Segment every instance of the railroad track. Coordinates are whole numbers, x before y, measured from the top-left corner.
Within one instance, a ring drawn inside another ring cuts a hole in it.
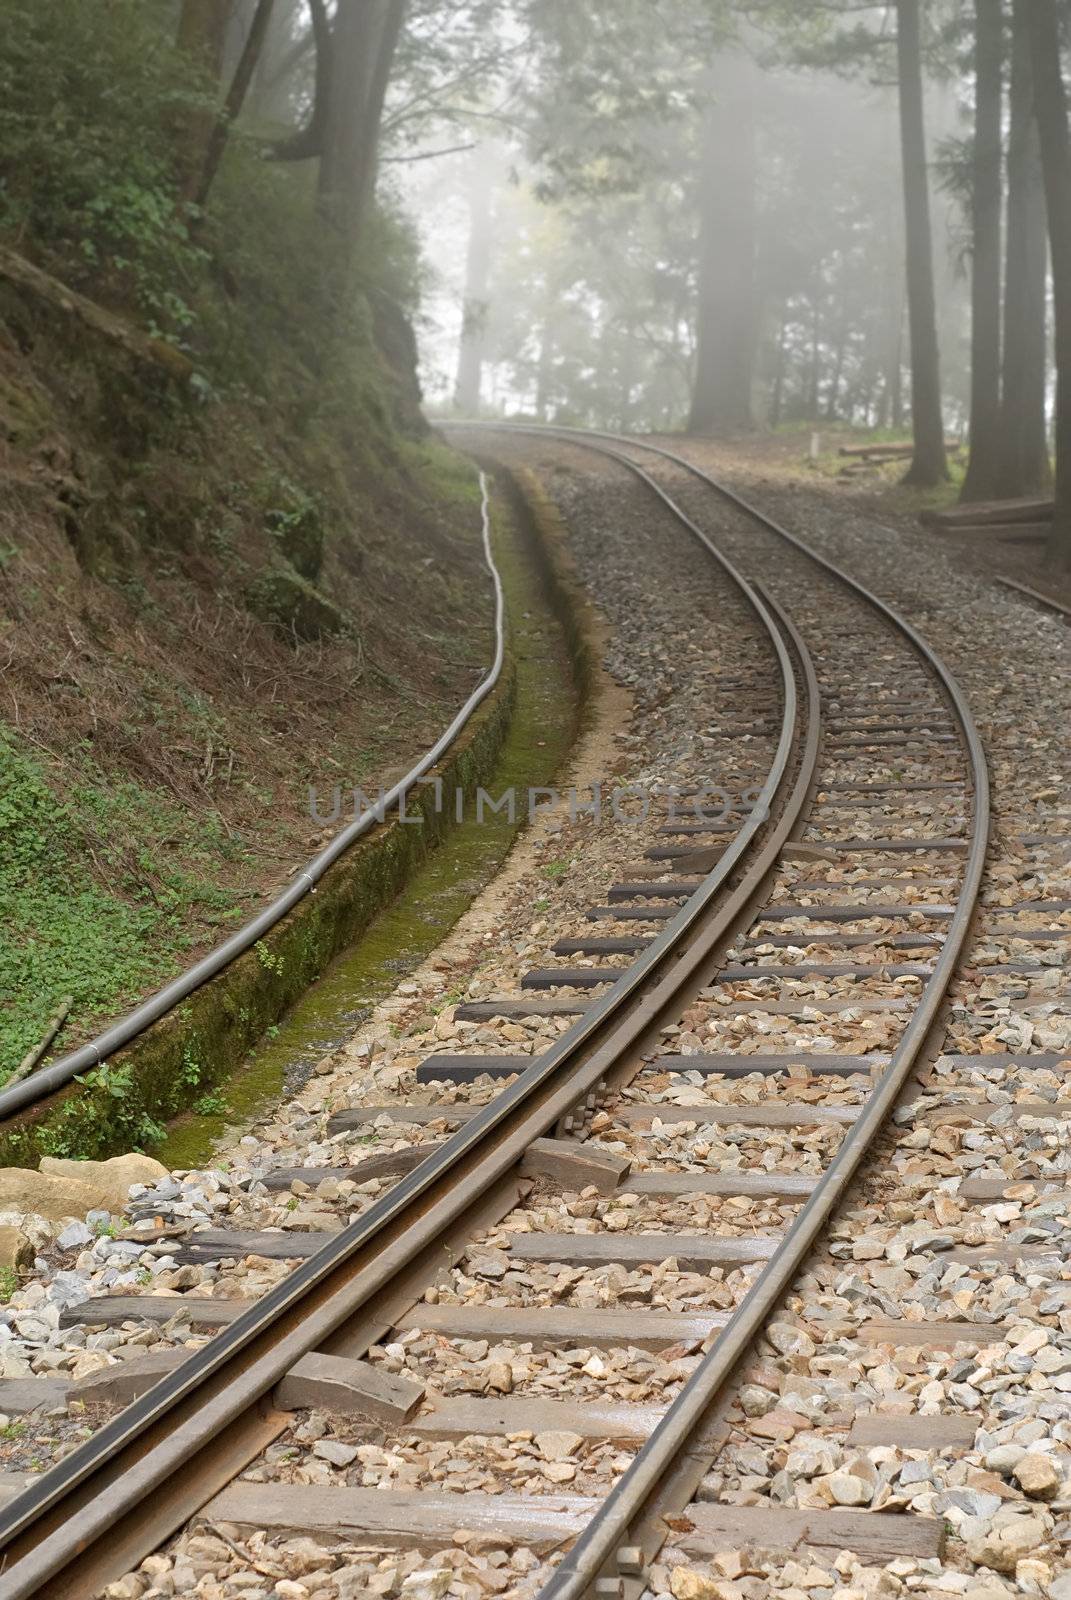
[[[458,1009],[470,1021],[556,1016],[566,1030],[534,1060],[507,1051],[428,1056],[417,1081],[457,1086],[450,1104],[352,1108],[327,1130],[344,1162],[270,1174],[273,1187],[398,1177],[356,1222],[329,1236],[194,1230],[177,1256],[191,1265],[252,1254],[305,1260],[252,1306],[186,1296],[190,1325],[220,1330],[0,1514],[0,1597],[93,1595],[199,1513],[237,1538],[252,1529],[346,1541],[357,1549],[449,1546],[456,1532],[534,1551],[533,1583],[545,1597],[639,1595],[664,1543],[696,1563],[736,1545],[854,1551],[874,1563],[940,1554],[946,1518],[905,1510],[889,1479],[876,1517],[850,1487],[829,1503],[777,1500],[742,1487],[758,1417],[768,1446],[824,1410],[821,1385],[789,1404],[774,1391],[807,1341],[835,1335],[862,1349],[979,1340],[964,1319],[954,1285],[991,1262],[1037,1253],[1030,1239],[950,1246],[931,1226],[912,1257],[923,1279],[930,1259],[962,1268],[936,1322],[859,1318],[812,1265],[856,1251],[848,1192],[869,1157],[885,1175],[889,1205],[921,1203],[896,1164],[895,1131],[982,1125],[990,1112],[962,1093],[967,1059],[943,1053],[944,1003],[981,887],[989,814],[985,760],[969,710],[949,673],[919,637],[875,598],[746,506],[751,534],[713,545],[705,531],[716,487],[678,458],[630,443],[586,440],[690,530],[732,585],[746,635],[725,687],[740,694],[740,714],[711,733],[711,780],[734,789],[734,805],[714,821],[680,797],[644,830],[645,854],[554,946],[555,964],[527,972],[519,994],[491,996]],[[470,1441],[531,1440],[531,1460],[547,1465],[544,1493],[437,1493],[287,1482],[263,1462],[307,1407],[375,1423],[393,1449],[439,1440],[463,1457]],[[560,1363],[573,1387],[551,1402],[512,1380],[492,1392],[448,1394],[434,1381],[437,1350],[478,1344],[588,1356]],[[962,1418],[833,1416],[830,1426],[858,1449],[963,1441]],[[678,1362],[677,1393],[668,1408],[603,1401],[599,1383],[642,1351]],[[456,1129],[440,1144],[353,1160],[380,1110],[397,1123],[448,1120]],[[137,1315],[172,1317],[174,1307],[114,1295],[72,1308],[66,1320],[97,1329]],[[1008,1189],[1003,1172],[961,1183],[955,1205],[982,1206]],[[743,578],[742,559],[793,592],[790,612]],[[1068,908],[1047,902],[1013,907],[1016,932],[1053,920]],[[492,1080],[506,1085],[484,1104],[462,1092]],[[795,1288],[806,1269],[817,1284],[814,1307]]]

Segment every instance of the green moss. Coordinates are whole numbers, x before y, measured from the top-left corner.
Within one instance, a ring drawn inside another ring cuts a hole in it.
[[[97,1156],[155,1143],[175,1166],[201,1160],[223,1125],[280,1092],[285,1069],[304,1053],[319,1055],[345,1033],[359,1015],[438,943],[502,861],[517,831],[503,814],[487,813],[484,825],[455,827],[434,809],[434,789],[423,785],[408,807],[424,826],[389,825],[376,829],[338,862],[318,888],[258,945],[103,1067],[6,1125],[0,1133],[0,1164],[34,1165],[42,1154]],[[510,608],[510,643],[503,681],[476,714],[440,772],[446,792],[461,788],[472,798],[478,785],[492,793],[550,782],[582,723],[594,660],[590,615],[561,556],[561,528],[530,481],[511,490],[512,507],[496,512],[496,549]],[[202,1111],[161,1144],[164,1122],[198,1101]],[[273,1040],[266,1037],[285,1018]]]
[[[154,1153],[168,1164],[180,1168],[203,1163],[228,1126],[246,1119],[283,1090],[287,1074],[313,1064],[345,1039],[361,1019],[441,942],[480,890],[499,869],[524,821],[487,810],[480,825],[473,817],[447,831],[441,843],[417,865],[403,892],[377,915],[355,945],[341,954],[227,1082],[224,1104],[180,1119]],[[478,781],[494,799],[511,787],[523,795],[527,787],[551,784],[571,746],[582,720],[584,703],[578,676],[579,637],[576,616],[523,504],[514,504],[511,516],[503,505],[496,508],[496,559],[501,570],[510,623],[510,653],[516,678],[511,711],[498,754]]]

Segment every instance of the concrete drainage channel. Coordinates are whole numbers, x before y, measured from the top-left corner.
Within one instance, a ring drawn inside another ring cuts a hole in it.
[[[357,1016],[437,943],[500,864],[518,828],[490,813],[487,826],[458,825],[447,808],[436,811],[434,784],[414,787],[405,808],[422,825],[377,824],[334,862],[315,886],[267,933],[101,1065],[87,1064],[69,1084],[49,1092],[47,1067],[40,1081],[46,1093],[10,1113],[0,1126],[0,1167],[33,1168],[43,1158],[105,1158],[136,1146],[156,1148],[172,1166],[200,1157],[224,1128],[249,1117],[299,1073],[351,1030]],[[477,789],[550,782],[580,728],[593,673],[590,621],[577,586],[568,573],[552,518],[533,484],[522,476],[500,479],[487,503],[504,595],[505,646],[495,679],[428,776],[441,779],[443,794],[465,793],[467,814]],[[490,586],[480,605],[493,606]]]

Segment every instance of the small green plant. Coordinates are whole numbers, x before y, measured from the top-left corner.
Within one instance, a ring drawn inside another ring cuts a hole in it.
[[[184,1048],[180,1070],[177,1076],[180,1083],[191,1087],[196,1087],[200,1080],[202,1067],[193,1057],[191,1044],[187,1043]]]
[[[6,1304],[19,1285],[18,1273],[12,1268],[5,1266],[0,1268],[0,1303]]]
[[[254,946],[257,957],[264,969],[277,975],[281,975],[286,967],[282,958],[274,954],[261,939]]]
[[[193,1110],[200,1115],[213,1115],[221,1113],[228,1109],[226,1099],[219,1092],[209,1092],[199,1097],[193,1104]]]
[[[23,1437],[26,1431],[26,1424],[22,1422],[9,1422],[0,1429],[0,1439],[11,1441],[17,1440]]]
[[[563,878],[568,873],[570,862],[563,860],[556,860],[541,867],[540,870],[543,876],[553,881]]]

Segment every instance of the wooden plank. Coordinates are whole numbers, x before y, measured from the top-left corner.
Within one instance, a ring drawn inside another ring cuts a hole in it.
[[[929,948],[939,948],[943,941],[943,935],[925,932],[897,934],[874,932],[848,934],[832,931],[826,933],[758,935],[743,942],[739,948],[742,955],[756,954],[763,945],[778,948],[804,948],[816,944],[837,948],[854,949],[868,947],[899,950]]]
[[[471,1083],[483,1076],[498,1080],[515,1076],[528,1068],[536,1060],[537,1056],[492,1055],[462,1056],[442,1053],[431,1056],[416,1066],[416,1079],[417,1083],[440,1082]]]
[[[325,1232],[269,1232],[250,1230],[205,1229],[189,1234],[183,1247],[173,1252],[177,1263],[188,1264],[233,1257],[242,1258],[251,1255],[274,1260],[299,1260],[309,1257],[336,1235]]]
[[[1010,906],[989,905],[985,904],[981,907],[983,914],[992,917],[1010,917],[1028,913],[1050,915],[1058,915],[1071,911],[1071,900],[1057,900],[1047,901],[1036,900],[1032,901],[1023,901]],[[1021,930],[1015,930],[1017,936]]]
[[[656,881],[642,880],[613,884],[607,892],[607,898],[610,903],[626,900],[647,898],[658,899],[687,898],[701,887],[703,879],[691,877],[687,878],[675,878]]]
[[[1052,1245],[1039,1244],[989,1243],[978,1246],[961,1245],[940,1253],[940,1261],[966,1264],[970,1266],[981,1266],[989,1261],[1007,1265],[1013,1265],[1018,1262],[1027,1262],[1053,1256],[1062,1257],[1061,1239],[1054,1235]]]
[[[297,1168],[276,1168],[263,1175],[261,1180],[270,1191],[287,1190],[296,1179],[314,1187],[325,1179],[346,1180],[359,1183],[391,1177],[396,1178],[407,1174],[438,1148],[438,1141],[409,1145],[397,1150],[385,1150],[353,1165]]]
[[[594,1234],[570,1233],[528,1233],[512,1235],[506,1248],[508,1256],[517,1261],[551,1262],[592,1268],[613,1263],[627,1267],[652,1265],[675,1257],[681,1270],[704,1272],[712,1266],[735,1266],[768,1260],[781,1241],[781,1233],[718,1237],[710,1235],[645,1234],[621,1232]],[[469,1253],[470,1266],[479,1259],[481,1247],[474,1244]]]
[[[990,1343],[1001,1342],[1008,1330],[1005,1325],[958,1320],[941,1321],[936,1319],[918,1322],[898,1320],[870,1319],[855,1327],[844,1327],[846,1337],[871,1345],[889,1344],[899,1348],[921,1348],[948,1351],[961,1344],[976,1348]]]
[[[531,1000],[508,996],[503,996],[475,1002],[467,1002],[457,1006],[453,1013],[454,1019],[471,1021],[498,1018],[554,1017],[582,1015],[589,1007],[589,1002],[583,999],[571,999]]]
[[[677,845],[655,846],[644,850],[644,860],[654,862],[676,862],[678,866],[706,873],[710,872],[724,854],[727,846],[719,844],[714,847],[703,849],[698,849],[686,843]]]
[[[653,921],[668,920],[677,914],[679,908],[676,904],[661,906],[624,906],[616,905],[591,907],[585,913],[586,919],[593,921],[611,919],[626,921]]]
[[[479,1111],[481,1107],[465,1105],[425,1106],[400,1103],[394,1105],[375,1105],[352,1108],[332,1115],[327,1124],[328,1136],[340,1132],[371,1127],[381,1117],[389,1117],[392,1122],[402,1125],[425,1125],[440,1122],[451,1125],[467,1121]]]
[[[622,1191],[632,1194],[672,1197],[696,1194],[794,1200],[803,1200],[810,1196],[818,1182],[818,1177],[793,1173],[766,1172],[761,1169],[723,1169],[719,1171],[682,1172],[639,1172],[630,1174],[621,1184]]]
[[[602,1193],[613,1193],[630,1169],[631,1160],[617,1155],[594,1142],[582,1143],[565,1139],[542,1138],[532,1141],[518,1168],[520,1177],[545,1178],[576,1192],[592,1185]]]
[[[833,1000],[818,999],[805,994],[792,998],[755,998],[719,1004],[712,1011],[710,1020],[714,1021],[719,1017],[757,1013],[798,1017],[806,1010],[823,1015],[835,1015],[847,1011],[864,1013],[913,1011],[918,1005],[917,999],[898,997],[868,998],[841,997]]]
[[[884,748],[927,750],[936,745],[951,745],[958,742],[957,735],[935,729],[922,728],[919,732],[882,732],[835,735],[831,737],[825,746],[825,755],[834,756],[847,752],[854,754],[867,749]]]
[[[998,1178],[972,1177],[961,1180],[957,1193],[958,1197],[971,1203],[982,1204],[992,1204],[1008,1197],[1008,1190],[1020,1191],[1023,1185],[1028,1185],[1032,1193],[1032,1198],[1060,1194],[1071,1182],[1071,1174],[1055,1174],[1037,1177],[1008,1177]]]
[[[823,794],[835,793],[898,794],[906,792],[914,793],[963,790],[962,780],[936,780],[929,779],[901,782],[876,782],[840,781],[820,785]]]
[[[481,1339],[510,1340],[540,1348],[635,1348],[654,1351],[704,1341],[728,1323],[728,1313],[709,1311],[676,1314],[645,1308],[638,1315],[635,1308],[587,1310],[566,1306],[545,1307],[430,1304],[421,1303],[396,1320],[397,1331],[416,1329],[458,1340]]]
[[[591,966],[568,968],[532,968],[521,977],[521,989],[545,989],[563,986],[589,988],[615,983],[628,969],[624,966]]]
[[[172,1296],[115,1294],[99,1296],[64,1307],[60,1313],[60,1327],[68,1327],[77,1325],[115,1327],[127,1321],[142,1321],[163,1324],[180,1315],[188,1319],[193,1328],[216,1328],[228,1325],[254,1303],[251,1299],[216,1299],[177,1294]],[[9,1409],[0,1402],[0,1410]]]
[[[954,907],[940,904],[904,904],[806,905],[790,902],[772,904],[756,917],[756,923],[778,922],[786,920],[804,920],[814,922],[843,922],[861,920],[896,920],[919,916],[934,919],[950,919],[954,914]]]
[[[694,1556],[716,1555],[745,1545],[789,1552],[804,1548],[839,1552],[847,1549],[866,1561],[885,1562],[904,1556],[933,1558],[942,1555],[945,1523],[937,1519],[901,1513],[884,1514],[842,1510],[807,1511],[775,1506],[744,1506],[694,1502],[687,1507],[686,1516],[693,1529],[671,1534],[672,1547]]]
[[[425,1386],[368,1361],[310,1352],[297,1361],[276,1388],[272,1402],[281,1410],[313,1408],[337,1415],[366,1417],[378,1421],[398,1424],[408,1421],[424,1398]]]
[[[829,1106],[772,1099],[758,1104],[733,1104],[713,1103],[694,1105],[632,1103],[619,1106],[611,1114],[619,1121],[635,1127],[650,1127],[656,1119],[666,1125],[688,1122],[711,1126],[741,1126],[765,1128],[784,1128],[827,1125],[849,1126],[855,1122],[863,1109],[861,1105]]]
[[[841,735],[850,734],[870,735],[901,732],[907,729],[922,727],[926,729],[953,728],[954,724],[945,707],[934,706],[931,712],[920,710],[899,713],[894,719],[881,722],[867,722],[863,716],[833,718],[826,724],[830,733]],[[885,715],[884,711],[874,714]]]
[[[953,889],[957,886],[957,879],[935,877],[927,870],[924,880],[916,876],[900,876],[890,870],[876,876],[853,878],[847,887],[854,891],[860,889],[918,889],[923,886],[927,891]],[[843,890],[846,886],[842,880],[828,878],[816,879],[798,880],[790,886],[796,894],[828,892],[832,889]]]
[[[42,1408],[51,1409],[66,1405],[74,1385],[73,1380],[39,1376],[33,1377],[0,1380],[0,1412],[9,1415],[25,1415]]]
[[[582,1531],[598,1507],[598,1500],[554,1493],[529,1496],[421,1491],[392,1491],[329,1486],[238,1481],[231,1483],[205,1506],[203,1514],[209,1522],[226,1523],[242,1533],[262,1530],[268,1534],[303,1534],[325,1544],[355,1543],[377,1547],[437,1550],[451,1547],[459,1526],[507,1546],[520,1545],[541,1554],[557,1550]]]
[[[648,948],[652,941],[650,938],[638,937],[594,936],[559,939],[552,948],[552,954],[559,956],[581,954],[588,955],[621,954],[636,955]]]
[[[585,1401],[581,1404],[529,1396],[502,1398],[464,1397],[434,1399],[433,1408],[408,1421],[406,1433],[429,1439],[457,1439],[474,1436],[499,1436],[529,1432],[560,1431],[579,1434],[584,1439],[610,1440],[623,1444],[634,1444],[647,1438],[665,1413],[660,1407]]]
[[[928,977],[932,970],[930,965],[919,963],[879,963],[865,965],[808,963],[773,965],[754,964],[726,967],[719,972],[715,980],[718,984],[733,982],[751,981],[757,978],[778,980],[814,977],[842,977],[861,980],[911,976]]]
[[[980,1423],[966,1416],[881,1413],[857,1416],[847,1436],[847,1444],[864,1447],[881,1446],[925,1450],[939,1450],[948,1448],[971,1449]]]
[[[193,1352],[184,1346],[173,1349],[154,1352],[120,1361],[77,1380],[72,1384],[70,1398],[79,1400],[89,1405],[125,1406],[149,1390],[162,1378],[190,1357]]]
[[[924,1126],[943,1126],[990,1124],[999,1119],[1015,1122],[1025,1117],[1062,1121],[1071,1117],[1071,1101],[1048,1102],[1040,1098],[997,1105],[982,1101],[976,1104],[958,1103],[928,1108],[918,1116],[917,1121]]]
[[[695,821],[675,821],[659,825],[655,830],[656,834],[662,836],[676,836],[684,838],[705,835],[731,833],[738,831],[736,826],[719,821],[708,821],[700,819]]]
[[[935,836],[936,837],[900,838],[891,837],[834,839],[818,839],[814,841],[826,845],[839,852],[921,853],[936,853],[940,852],[965,854],[969,848],[969,842],[963,839]]]
[[[786,1050],[782,1053],[752,1055],[708,1053],[692,1055],[666,1055],[653,1058],[647,1065],[647,1070],[672,1072],[678,1074],[693,1072],[722,1075],[728,1078],[741,1078],[756,1073],[766,1076],[775,1076],[787,1072],[792,1065],[804,1065],[812,1075],[847,1077],[886,1067],[892,1057],[887,1053],[877,1052],[861,1056]]]

